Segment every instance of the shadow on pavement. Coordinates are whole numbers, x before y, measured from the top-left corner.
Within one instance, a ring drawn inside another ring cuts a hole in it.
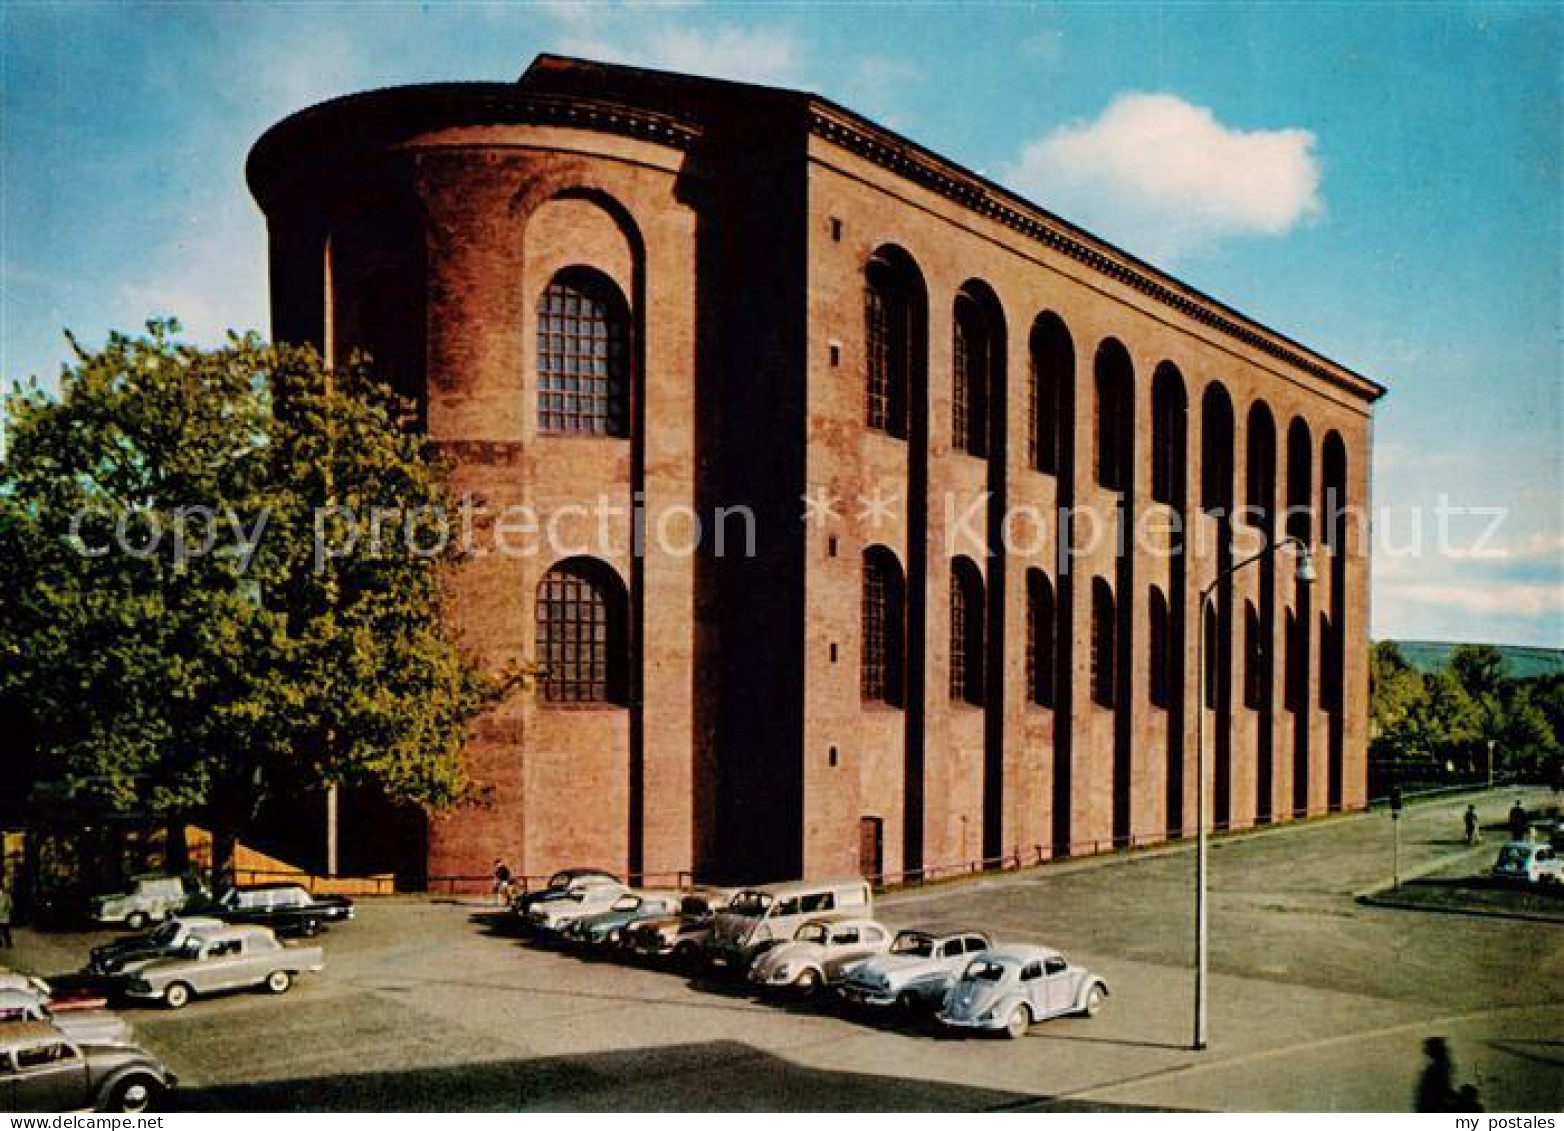
[[[1073,1111],[1157,1110],[1161,1109],[1097,1103],[922,1080],[834,1071],[800,1066],[738,1042],[720,1041],[587,1055],[501,1061],[181,1090],[171,1106],[183,1111],[499,1111],[523,1109],[564,1110],[966,1110],[973,1111],[1015,1109]]]

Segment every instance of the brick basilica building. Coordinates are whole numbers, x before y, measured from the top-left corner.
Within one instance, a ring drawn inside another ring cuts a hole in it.
[[[442,84],[375,91],[316,106],[275,125],[252,150],[248,179],[269,223],[273,335],[339,356],[361,347],[418,403],[423,427],[454,458],[457,490],[541,516],[606,512],[607,538],[473,557],[451,578],[461,639],[487,663],[536,662],[539,679],[475,724],[467,758],[490,803],[432,818],[416,848],[431,876],[483,875],[497,854],[528,875],[586,863],[662,880],[682,871],[716,879],[902,873],[1015,856],[1025,861],[1178,837],[1194,829],[1196,713],[1204,711],[1211,820],[1235,828],[1364,806],[1369,572],[1366,509],[1375,384],[953,163],[829,101],[809,94],[541,55],[517,83]],[[1317,581],[1300,580],[1290,544],[1199,595],[1227,566],[1290,534],[1313,548]],[[722,512],[749,516],[753,547],[731,521],[723,551],[684,528]]]

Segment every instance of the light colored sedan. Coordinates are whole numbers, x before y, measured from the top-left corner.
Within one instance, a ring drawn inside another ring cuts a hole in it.
[[[271,994],[285,994],[298,974],[324,970],[324,954],[319,946],[283,946],[269,928],[253,926],[234,926],[192,938],[185,955],[157,958],[125,966],[125,995],[134,998],[159,1000],[170,1009],[180,1009],[197,994],[264,987]]]
[[[789,989],[806,995],[838,982],[846,966],[886,950],[892,941],[889,929],[870,919],[838,919],[822,918],[805,922],[790,940],[762,952],[750,966],[749,980],[764,989]]]
[[[970,962],[950,991],[937,1019],[951,1028],[1002,1032],[1012,1038],[1021,1038],[1033,1023],[1066,1014],[1096,1015],[1109,992],[1105,982],[1087,970],[1074,965],[1055,950],[1037,946],[1007,946],[988,951]]]
[[[69,1039],[77,1044],[110,1045],[134,1045],[134,1035],[130,1025],[111,1010],[96,1008],[67,1010],[57,1014],[50,1009],[47,999],[31,992],[13,989],[0,990],[0,1026],[27,1021],[51,1023]]]
[[[991,940],[981,932],[905,930],[898,933],[887,952],[853,964],[845,970],[838,992],[851,1004],[879,1007],[897,1006],[909,1014],[941,1005],[954,982],[974,956],[991,949]]]
[[[607,911],[629,890],[615,880],[568,889],[562,896],[532,906],[526,917],[526,923],[536,933],[543,936],[560,935],[576,920]]]

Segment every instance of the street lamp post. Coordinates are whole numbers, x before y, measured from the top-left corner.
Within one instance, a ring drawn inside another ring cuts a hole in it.
[[[1212,594],[1219,585],[1247,566],[1273,555],[1283,546],[1292,545],[1297,549],[1296,579],[1303,584],[1310,584],[1317,578],[1312,553],[1305,541],[1289,535],[1225,569],[1201,590],[1199,601],[1197,687],[1196,777],[1197,781],[1196,954],[1194,1028],[1193,1049],[1204,1050],[1208,1042],[1209,963],[1208,844],[1204,731],[1204,718],[1206,710],[1206,682],[1205,627],[1208,604]]]

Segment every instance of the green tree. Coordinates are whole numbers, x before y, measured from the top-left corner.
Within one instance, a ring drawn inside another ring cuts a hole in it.
[[[312,350],[233,337],[225,347],[204,351],[179,342],[172,322],[149,324],[147,337],[112,335],[102,351],[77,350],[55,397],[30,384],[7,397],[7,441],[0,472],[0,699],[31,735],[33,773],[96,805],[206,823],[214,833],[214,872],[225,877],[234,846],[265,796],[320,785],[376,783],[392,798],[438,809],[471,796],[460,752],[469,720],[520,678],[515,671],[486,676],[461,654],[449,631],[441,574],[461,553],[455,540],[439,543],[440,517],[457,513],[442,460],[406,425],[406,408],[357,361],[329,372]],[[376,507],[405,521],[366,546],[363,525]]]

